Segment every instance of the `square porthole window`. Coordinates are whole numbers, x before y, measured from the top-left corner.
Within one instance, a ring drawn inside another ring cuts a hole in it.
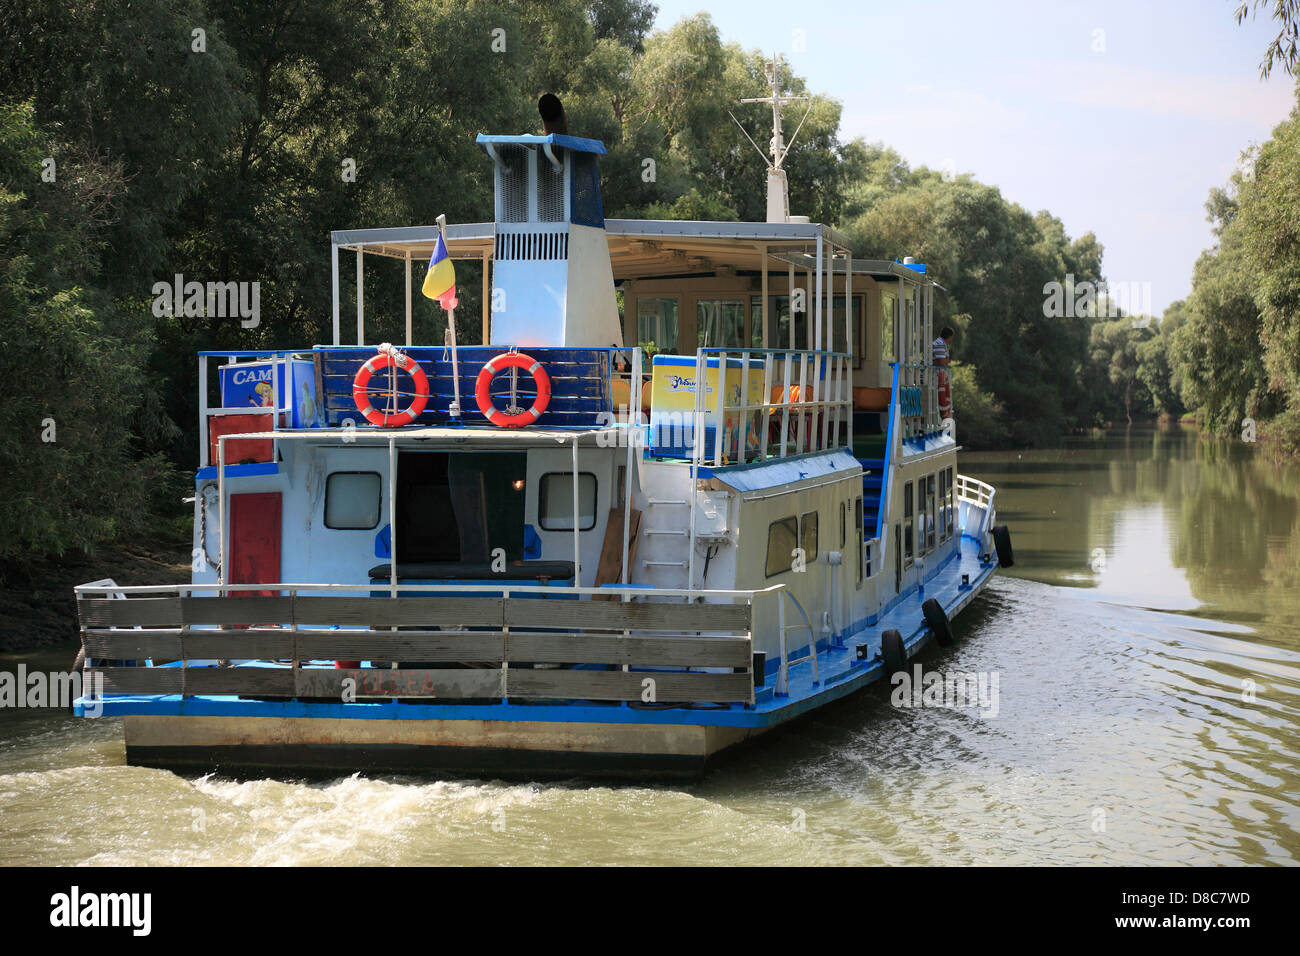
[[[341,530],[371,530],[379,524],[381,501],[381,475],[376,472],[335,472],[328,476],[326,487],[325,512],[325,526],[330,529]]]
[[[571,472],[544,473],[539,484],[538,516],[541,529],[551,531],[570,531],[574,530],[573,507],[573,476]],[[597,488],[596,476],[591,473],[578,473],[578,509],[579,513],[578,530],[584,531],[595,528]]]

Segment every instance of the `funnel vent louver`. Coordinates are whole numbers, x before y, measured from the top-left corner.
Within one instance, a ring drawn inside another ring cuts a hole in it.
[[[548,161],[540,161],[538,165],[538,211],[540,222],[565,222],[564,184],[565,177],[563,168],[556,170]]]
[[[502,233],[498,238],[497,260],[510,261],[552,261],[568,259],[568,233],[559,232],[531,233]]]
[[[528,152],[525,148],[517,146],[507,146],[500,149],[500,157],[504,167],[501,172],[501,214],[503,222],[526,222],[528,217]]]

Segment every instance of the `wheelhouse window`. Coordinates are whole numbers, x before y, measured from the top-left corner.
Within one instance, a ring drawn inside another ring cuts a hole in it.
[[[898,361],[895,345],[896,296],[888,293],[881,293],[881,343],[880,360],[887,363]]]
[[[544,473],[539,483],[538,518],[541,529],[551,531],[572,531],[574,527],[573,506],[573,474],[569,472]],[[579,513],[578,530],[585,531],[595,527],[596,519],[597,480],[593,473],[578,473],[578,505]]]
[[[844,314],[844,298],[841,294],[834,297],[833,330],[833,351],[844,353],[849,352],[849,343],[847,338]],[[854,367],[860,369],[863,350],[863,335],[862,318],[863,296],[853,295],[852,323],[853,351],[855,356]]]
[[[745,346],[745,303],[741,300],[698,300],[697,305],[697,336],[699,346],[707,348],[741,348]]]
[[[911,567],[913,562],[914,536],[914,512],[913,483],[909,481],[904,486],[904,549],[903,554],[905,567]]]
[[[769,301],[768,349],[791,349],[790,328],[791,319],[790,306],[790,297],[786,295],[771,295]],[[751,331],[751,345],[756,348],[762,346],[762,296],[754,296],[752,300]],[[800,349],[807,348],[807,338],[806,317],[804,312],[798,312],[794,315],[795,327],[794,348]]]
[[[854,501],[855,538],[856,536],[858,557],[857,566],[858,570],[857,579],[859,586],[864,581],[864,574],[869,577],[869,571],[864,571],[864,538],[863,515],[863,498],[859,496]]]
[[[793,553],[798,543],[798,521],[794,515],[774,522],[769,527],[765,573],[768,578],[792,569]]]
[[[637,300],[638,336],[639,346],[644,350],[672,354],[678,352],[678,300],[674,298],[642,298]]]
[[[334,472],[327,477],[324,518],[326,527],[335,530],[371,530],[378,525],[380,516],[382,483],[380,474],[376,472]]]

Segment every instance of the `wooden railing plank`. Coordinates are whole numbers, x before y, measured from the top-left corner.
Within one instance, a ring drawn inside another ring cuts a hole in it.
[[[707,638],[703,637],[644,636],[623,637],[619,635],[530,633],[511,631],[506,643],[510,662],[625,664],[635,666],[704,666],[749,668],[752,660],[752,642],[746,637]]]
[[[298,624],[345,625],[360,625],[376,627],[406,626],[455,627],[483,626],[500,627],[502,623],[502,600],[498,598],[457,598],[435,597],[363,598],[299,596],[296,600],[294,621]]]
[[[181,694],[183,675],[180,667],[105,667],[89,669],[85,672],[86,681],[83,686],[94,687],[95,682],[102,679],[102,693],[107,694],[141,694],[156,695]]]
[[[511,668],[507,680],[507,696],[511,698],[546,698],[633,701],[641,701],[646,690],[645,679],[654,680],[654,701],[661,703],[710,702],[749,702],[752,692],[752,677],[748,674],[697,674],[633,671],[555,670],[551,669],[537,670]]]
[[[505,624],[511,627],[530,627],[587,628],[605,630],[709,631],[748,632],[751,628],[750,605],[641,603],[637,602],[598,602],[564,601],[512,598],[505,601]]]
[[[285,596],[242,595],[215,597],[187,597],[181,599],[183,623],[191,625],[253,625],[292,624],[292,598]]]
[[[83,627],[179,626],[184,623],[180,598],[176,597],[123,599],[111,598],[86,598],[78,600],[78,614]]]
[[[294,669],[287,667],[227,667],[219,668],[203,667],[186,669],[185,691],[189,695],[292,696],[294,691]],[[169,670],[178,668],[155,668],[152,670]]]
[[[117,631],[95,630],[83,630],[82,641],[88,659],[130,660],[159,659],[180,659],[181,653],[180,630],[145,630],[126,629]]]
[[[225,631],[189,631],[182,638],[183,657],[188,660],[224,659],[229,660],[280,660],[292,658],[294,653],[294,633],[287,629],[249,629]]]
[[[409,631],[381,633],[371,632],[340,632],[298,631],[300,659],[322,659],[450,662],[455,661],[500,663],[505,639],[499,631],[468,635]]]
[[[356,698],[377,697],[416,697],[453,699],[501,697],[501,669],[495,668],[397,669],[337,669],[303,668],[297,671],[296,696],[310,698],[332,698],[343,700],[345,689]],[[344,680],[354,681],[350,688],[345,688]]]

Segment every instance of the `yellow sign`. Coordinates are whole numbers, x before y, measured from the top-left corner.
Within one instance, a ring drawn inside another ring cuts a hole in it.
[[[694,435],[694,415],[696,404],[696,359],[685,356],[655,355],[652,364],[651,444],[656,454],[672,457],[689,456]],[[764,362],[760,359],[750,359],[747,383],[741,360],[728,358],[725,380],[723,447],[725,461],[733,464],[740,425],[742,388],[747,387],[747,398],[743,404],[759,405],[763,402]],[[718,422],[718,357],[709,357],[705,371],[704,392],[704,458],[714,458],[713,444]],[[757,455],[761,447],[762,411],[755,409],[749,412],[745,440],[747,458]]]

